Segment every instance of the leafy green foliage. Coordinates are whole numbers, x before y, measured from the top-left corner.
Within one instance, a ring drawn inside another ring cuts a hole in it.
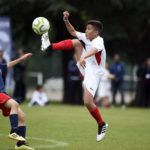
[[[99,19],[103,22],[104,26],[104,31],[102,35],[105,39],[106,47],[108,51],[108,55],[112,56],[113,54],[117,52],[121,53],[126,56],[129,61],[133,63],[144,61],[145,57],[149,55],[149,44],[150,20],[149,21],[150,15],[149,11],[150,9],[150,0],[111,0],[99,1],[95,0],[79,1],[80,0],[72,1],[66,0],[62,1],[48,0],[1,0],[0,5],[2,6],[0,10],[0,14],[6,16],[10,16],[12,21],[12,27],[13,39],[18,47],[22,45],[30,45],[30,42],[34,40],[36,45],[39,40],[33,34],[31,27],[32,22],[35,17],[39,16],[43,16],[47,17],[54,26],[51,30],[52,34],[51,36],[54,41],[61,40],[69,36],[65,30],[62,21],[62,13],[65,9],[71,12],[71,16],[70,20],[77,29],[84,31],[85,27],[84,26],[89,19]],[[59,30],[63,30],[62,34],[55,32]],[[142,50],[143,56],[141,56],[141,48]],[[135,59],[135,52],[137,57]],[[60,24],[61,26],[56,25]],[[52,35],[56,35],[55,37]]]

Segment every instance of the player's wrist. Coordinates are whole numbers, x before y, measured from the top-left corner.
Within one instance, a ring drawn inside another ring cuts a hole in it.
[[[68,21],[68,18],[63,18],[64,23],[65,22]]]
[[[82,59],[86,59],[86,56],[82,56]]]

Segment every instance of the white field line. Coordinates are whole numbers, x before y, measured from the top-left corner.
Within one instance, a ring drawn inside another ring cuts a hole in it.
[[[27,137],[27,139],[29,139],[39,141],[47,142],[48,143],[53,143],[49,145],[41,145],[31,146],[34,148],[38,149],[51,148],[64,146],[68,146],[69,144],[65,142],[59,141],[57,141],[53,139],[48,139],[33,137]],[[0,147],[2,150],[10,150],[10,147],[6,146],[7,147]],[[0,134],[0,136],[3,136],[8,137],[6,135],[2,134]]]

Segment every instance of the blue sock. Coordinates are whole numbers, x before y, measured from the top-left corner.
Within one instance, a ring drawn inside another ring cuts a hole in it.
[[[18,129],[20,135],[25,138],[26,136],[26,126],[19,126]],[[26,142],[18,141],[17,144],[17,146],[20,146],[24,144]]]
[[[19,129],[18,128],[18,114],[12,114],[8,117],[10,118],[11,130],[12,131]]]
[[[20,135],[25,138],[26,136],[26,126],[18,126],[18,130]]]

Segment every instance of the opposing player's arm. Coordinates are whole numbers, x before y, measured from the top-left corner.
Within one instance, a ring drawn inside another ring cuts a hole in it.
[[[67,11],[63,12],[63,16],[64,14],[63,19],[64,21],[67,29],[70,34],[75,37],[77,37],[76,34],[77,31],[75,29],[71,24],[68,19],[70,14],[68,13],[70,12]]]
[[[10,68],[21,62],[26,60],[28,58],[32,56],[32,53],[28,53],[19,58],[8,63],[7,64],[7,68]]]

